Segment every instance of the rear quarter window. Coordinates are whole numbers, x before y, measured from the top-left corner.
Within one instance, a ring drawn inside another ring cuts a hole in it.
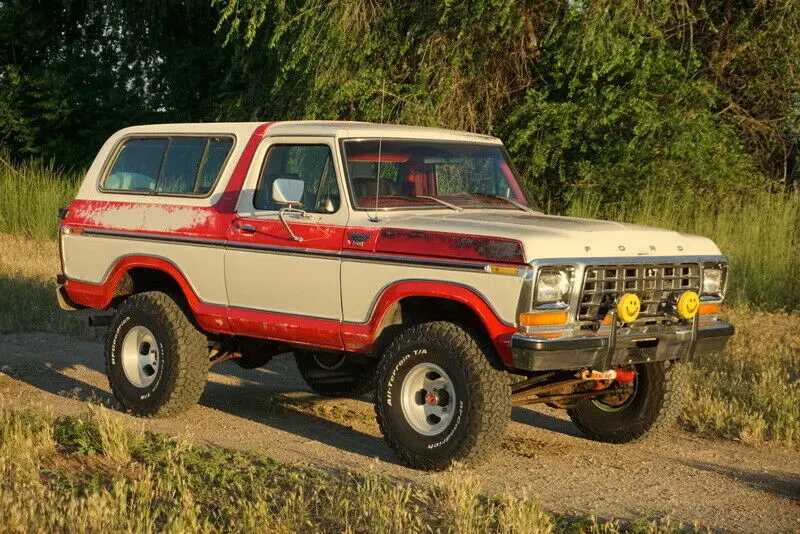
[[[233,146],[233,139],[228,137],[171,136],[169,137],[152,137],[130,138],[123,142],[109,171],[102,183],[101,190],[106,191],[158,195],[183,196],[207,196],[216,183]]]

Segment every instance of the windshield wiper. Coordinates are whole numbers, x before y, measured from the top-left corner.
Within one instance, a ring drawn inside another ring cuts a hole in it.
[[[416,199],[417,198],[422,198],[432,200],[440,204],[456,211],[459,213],[465,211],[460,207],[435,197],[423,195],[417,195]]]
[[[474,193],[468,192],[467,194],[477,197],[489,198],[502,200],[518,208],[523,211],[530,213],[535,213],[535,211],[529,207],[509,198],[497,195],[490,195]]]
[[[459,212],[463,212],[463,208],[461,208],[455,205],[434,197],[422,195],[404,195],[394,194],[392,195],[382,196],[379,198],[391,198],[407,200],[411,200],[415,201],[420,202],[419,198],[420,199],[432,200],[433,201]]]

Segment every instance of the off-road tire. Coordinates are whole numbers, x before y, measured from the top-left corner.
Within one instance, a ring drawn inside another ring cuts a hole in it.
[[[309,351],[298,351],[294,352],[296,365],[301,376],[312,391],[322,396],[335,397],[356,397],[364,395],[374,387],[374,377],[377,364],[377,360],[371,361],[356,360],[346,355]],[[335,359],[342,355],[341,361],[327,367],[321,366],[317,360]]]
[[[425,470],[443,470],[456,461],[469,465],[476,465],[486,460],[499,445],[511,415],[511,393],[510,382],[487,342],[454,323],[437,321],[424,323],[407,328],[392,341],[383,354],[376,377],[376,392],[375,405],[377,421],[388,445],[406,465]],[[402,408],[400,395],[404,378],[419,363],[432,363],[444,370],[452,380],[456,398],[452,419],[445,429],[432,437],[416,431],[407,420]]]
[[[617,411],[605,411],[591,399],[583,399],[567,412],[575,425],[590,438],[597,441],[613,443],[626,443],[646,437],[657,437],[667,432],[674,426],[683,406],[688,391],[687,364],[674,362],[654,362],[635,366],[637,373],[635,390],[632,398]]]
[[[122,302],[113,318],[108,331],[105,348],[106,370],[111,390],[124,409],[141,416],[152,417],[167,417],[183,412],[198,402],[204,390],[209,367],[207,338],[194,325],[180,305],[168,294],[153,291],[140,293],[130,296]],[[124,336],[135,326],[142,326],[150,330],[154,336],[160,352],[160,360],[153,383],[146,387],[137,387],[127,378],[122,365],[121,353]]]

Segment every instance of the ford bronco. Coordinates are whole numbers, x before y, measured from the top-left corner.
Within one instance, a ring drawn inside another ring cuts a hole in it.
[[[85,177],[75,200],[61,210],[58,300],[62,308],[114,311],[90,317],[95,323],[108,325],[105,362],[111,389],[123,408],[141,416],[169,416],[186,410],[201,398],[210,365],[230,359],[246,368],[260,367],[278,354],[293,351],[299,372],[316,394],[356,397],[374,389],[377,420],[388,444],[405,463],[423,469],[442,469],[455,460],[475,464],[500,443],[513,406],[540,403],[567,410],[574,423],[591,439],[624,443],[666,427],[678,412],[685,383],[682,369],[695,355],[721,350],[734,330],[717,316],[728,278],[726,259],[708,238],[628,224],[545,215],[527,199],[500,140],[488,136],[436,129],[348,122],[302,121],[298,122],[143,125],[118,131],[104,144]]]

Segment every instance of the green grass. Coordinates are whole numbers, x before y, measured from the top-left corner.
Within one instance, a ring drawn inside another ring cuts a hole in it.
[[[79,184],[80,176],[74,173],[65,173],[51,164],[42,163],[34,160],[18,165],[10,163],[6,154],[0,151],[0,233],[14,234],[43,239],[53,239],[57,238],[58,216],[58,208],[66,206],[75,196]]]
[[[768,313],[742,307],[728,310],[724,317],[736,326],[737,332],[723,352],[702,357],[695,362],[691,371],[691,397],[684,408],[681,419],[688,430],[713,437],[719,437],[737,440],[747,443],[775,442],[793,446],[800,444],[800,318],[800,314]]]
[[[473,475],[457,467],[436,485],[422,487],[396,482],[375,474],[325,473],[281,464],[265,456],[205,446],[197,446],[158,435],[133,431],[123,426],[116,415],[101,407],[91,406],[84,414],[54,419],[44,412],[0,410],[0,532],[255,532],[288,533],[295,532],[398,533],[435,532],[472,533],[631,532],[665,533],[696,530],[664,520],[605,521],[587,517],[560,516],[544,511],[535,499],[482,494]]]
[[[579,195],[568,210],[567,215],[608,219],[666,228],[710,237],[730,259],[730,285],[728,289],[728,302],[751,305],[766,310],[786,309],[791,310],[800,308],[800,195],[754,190],[746,195],[731,195],[721,198],[710,196],[692,196],[672,190],[652,188],[632,195],[617,204],[608,204],[589,194]]]

